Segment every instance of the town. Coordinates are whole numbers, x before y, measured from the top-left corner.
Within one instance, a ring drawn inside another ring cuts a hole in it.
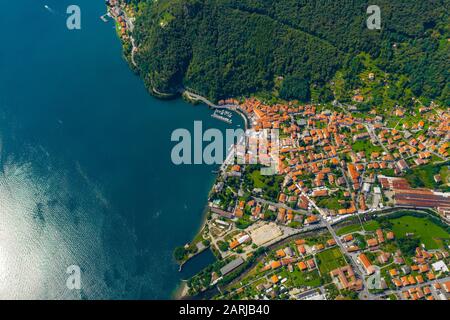
[[[450,110],[431,101],[425,104],[414,98],[413,107],[402,107],[397,104],[387,107],[375,107],[362,111],[358,107],[368,99],[364,92],[373,85],[385,86],[386,79],[380,70],[363,74],[367,89],[355,91],[350,103],[343,104],[336,100],[331,103],[304,103],[258,97],[221,100],[216,105],[187,87],[181,92],[187,100],[205,103],[214,110],[213,117],[231,124],[228,112],[235,112],[243,117],[246,129],[253,133],[245,135],[244,148],[237,144],[236,151],[220,167],[217,178],[209,195],[205,222],[202,229],[191,242],[176,249],[174,255],[182,270],[184,263],[210,249],[217,260],[183,283],[181,297],[210,299],[301,300],[357,299],[368,300],[448,300],[450,296],[449,254],[450,238],[450,191],[449,178]],[[125,56],[132,67],[136,66],[134,55],[140,51],[132,36],[134,10],[119,0],[108,0],[108,15],[115,19],[117,32],[123,43]],[[264,154],[256,154],[254,150],[264,130],[279,130],[279,141],[266,141]],[[174,17],[166,12],[161,18],[160,27],[165,28]],[[271,174],[263,174],[267,166],[274,163],[277,168]],[[165,95],[152,89],[159,97]]]
[[[330,105],[303,105],[295,101],[284,104],[266,105],[257,99],[219,101],[219,105],[232,105],[247,117],[250,128],[257,132],[264,129],[280,129],[279,152],[277,160],[279,174],[271,176],[261,175],[262,165],[238,165],[231,159],[223,165],[209,198],[208,218],[200,235],[193,242],[178,250],[178,260],[185,261],[209,247],[220,260],[190,280],[188,296],[210,291],[217,298],[256,299],[330,299],[343,298],[366,299],[447,299],[450,287],[448,275],[448,261],[450,197],[448,186],[449,111],[443,108],[420,106],[409,112],[400,108],[392,115],[378,114],[375,110],[364,116],[337,102]],[[257,137],[248,136],[247,147],[257,142]],[[246,159],[256,157],[249,148],[244,151]]]

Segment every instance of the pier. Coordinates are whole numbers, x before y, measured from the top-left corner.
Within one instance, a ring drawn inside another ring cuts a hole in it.
[[[213,118],[220,120],[229,124],[232,124],[231,115],[231,113],[225,110],[222,110],[216,109],[212,115],[210,116]]]
[[[110,17],[109,13],[107,13],[101,16],[100,17],[101,20],[106,23],[109,22],[108,17]]]
[[[238,105],[226,105],[220,106],[213,103],[204,97],[191,91],[187,89],[183,89],[179,91],[188,98],[187,99],[194,101],[199,101],[207,105],[212,109],[217,110],[227,110],[232,111],[237,113],[241,116],[244,121],[245,126],[245,130],[249,129],[249,121],[245,113],[241,110],[240,110]]]

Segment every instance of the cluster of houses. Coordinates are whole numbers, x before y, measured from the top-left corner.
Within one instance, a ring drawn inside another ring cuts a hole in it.
[[[419,300],[423,299],[430,300],[435,300],[433,293],[433,289],[436,293],[437,297],[441,300],[447,300],[447,296],[450,292],[450,281],[442,283],[436,282],[432,285],[428,285],[422,286],[412,287],[407,290],[402,291],[402,298],[406,300]]]
[[[450,255],[445,251],[436,251],[431,253],[420,247],[416,248],[416,254],[413,260],[413,265],[408,265],[404,264],[398,268],[391,268],[389,271],[389,275],[396,288],[399,288],[417,285],[421,285],[428,281],[433,281],[437,278],[437,274],[446,274],[449,270],[444,260]]]
[[[335,269],[330,272],[330,275],[337,288],[340,290],[346,290],[359,291],[363,289],[363,283],[362,279],[357,279],[354,271],[350,264],[345,266],[341,267]]]
[[[108,8],[108,12],[111,17],[116,20],[117,23],[119,28],[120,36],[125,40],[129,38],[128,34],[128,30],[132,28],[126,23],[128,23],[126,19],[125,18],[124,12],[123,10],[127,7],[123,4],[122,4],[120,0],[106,0],[106,3]]]
[[[277,158],[272,160],[277,162],[278,172],[285,176],[281,192],[278,196],[278,202],[287,208],[276,208],[277,222],[289,224],[296,218],[299,223],[302,217],[295,215],[294,209],[311,214],[312,208],[305,194],[313,198],[336,198],[337,204],[330,208],[325,208],[328,215],[346,215],[367,211],[373,201],[371,194],[371,186],[384,171],[389,169],[393,174],[398,175],[415,165],[428,164],[437,153],[445,159],[447,155],[449,132],[450,112],[443,111],[437,114],[433,113],[431,108],[422,107],[420,113],[427,114],[426,121],[421,120],[416,124],[396,129],[386,127],[383,123],[383,118],[371,112],[371,116],[361,119],[344,112],[325,110],[319,111],[315,105],[301,105],[295,101],[284,104],[267,105],[254,98],[250,98],[241,103],[233,99],[223,100],[218,104],[235,106],[249,118],[252,128],[257,132],[263,129],[280,129],[280,144],[276,144],[271,141],[266,143],[267,153],[264,162],[270,163],[273,148],[278,148]],[[266,218],[261,205],[253,201],[247,203],[237,202],[232,214],[239,219],[245,214],[244,208],[250,206],[252,219],[262,219]],[[352,145],[362,140],[377,147],[372,152],[352,150]],[[240,165],[233,165],[227,174],[240,177],[244,174]],[[256,156],[249,149],[243,151],[247,160]],[[251,136],[248,144],[258,144],[258,137]],[[406,111],[397,108],[397,116],[404,117]],[[314,223],[314,217],[306,219],[305,223]],[[380,199],[375,206],[384,207]],[[371,125],[372,131],[368,130],[367,125]],[[448,206],[439,206],[444,209]],[[343,192],[332,192],[338,190]]]
[[[289,245],[283,249],[280,249],[275,252],[276,259],[268,262],[260,269],[260,272],[265,272],[269,270],[276,270],[284,266],[288,267],[288,271],[293,272],[295,267],[302,272],[307,271],[311,271],[317,268],[317,264],[315,260],[314,255],[328,248],[335,247],[336,243],[333,238],[329,240],[324,244],[320,243],[313,245],[307,245],[305,239],[299,239],[295,241],[296,252]]]

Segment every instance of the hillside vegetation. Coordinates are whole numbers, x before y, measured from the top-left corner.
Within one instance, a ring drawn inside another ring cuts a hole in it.
[[[344,99],[348,99],[353,91],[361,86],[360,74],[364,72],[368,59],[374,69],[381,70],[390,76],[389,80],[396,84],[390,95],[400,97],[405,90],[415,97],[437,100],[450,105],[449,69],[450,54],[448,37],[450,0],[380,0],[376,2],[381,8],[382,30],[369,30],[366,25],[368,1],[362,0],[185,0],[142,0],[134,33],[139,49],[136,59],[140,73],[149,88],[166,93],[176,93],[182,88],[190,88],[214,100],[264,92],[285,94],[286,98],[294,98],[297,91],[299,99],[309,99],[309,90],[319,100],[333,100],[334,83],[338,77],[343,83]],[[383,94],[374,103],[382,103]]]

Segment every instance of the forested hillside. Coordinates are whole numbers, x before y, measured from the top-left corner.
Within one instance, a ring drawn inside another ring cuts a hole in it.
[[[159,92],[174,93],[185,87],[193,89],[214,100],[263,92],[274,92],[284,98],[293,98],[298,90],[300,99],[309,99],[309,89],[313,90],[320,101],[333,99],[335,77],[340,76],[347,91],[352,92],[360,86],[359,73],[365,70],[368,59],[372,68],[391,74],[398,92],[390,93],[394,96],[406,91],[411,95],[450,104],[449,72],[450,68],[449,25],[450,0],[378,0],[377,5],[381,8],[382,30],[369,30],[366,25],[367,6],[374,3],[363,0],[171,0],[146,1],[141,0],[145,5],[140,5],[134,36],[139,47],[136,59],[139,71],[149,88]],[[383,95],[377,98],[374,103],[382,103]],[[365,56],[366,64],[361,61],[361,54]]]

